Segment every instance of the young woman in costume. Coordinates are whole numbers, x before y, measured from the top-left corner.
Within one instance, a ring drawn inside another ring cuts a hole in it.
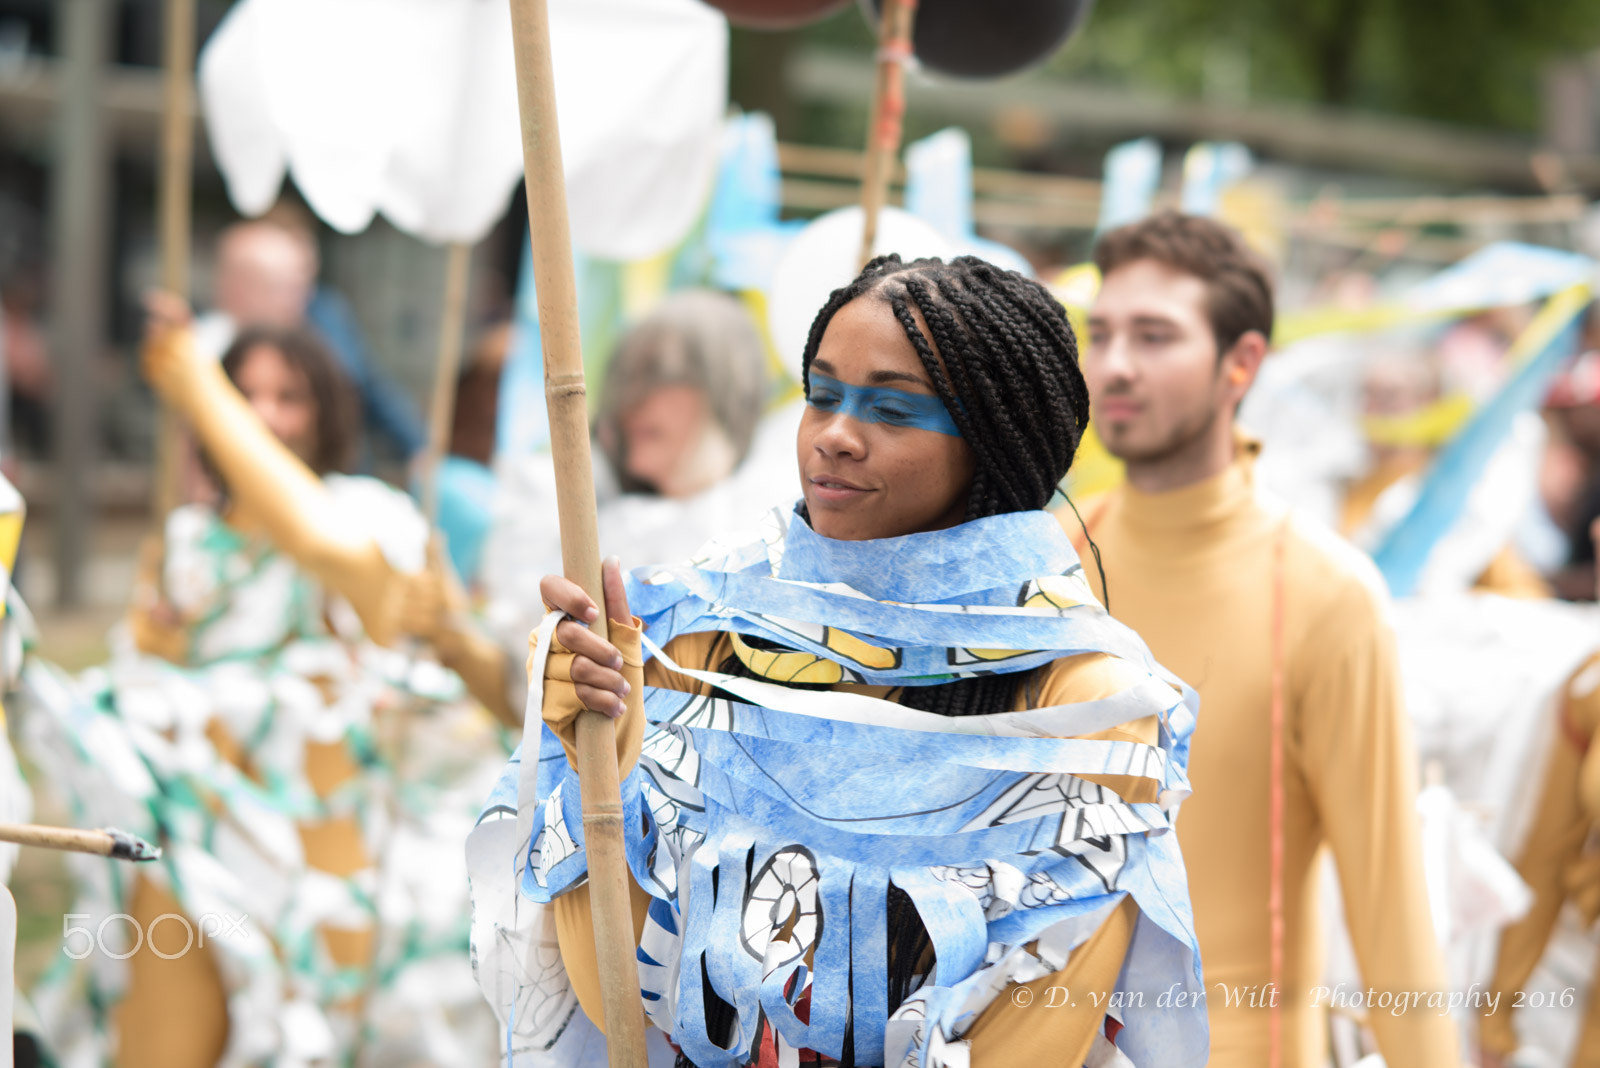
[[[1088,402],[1065,312],[1039,284],[971,257],[905,263],[887,256],[831,296],[811,328],[803,370],[808,406],[797,439],[802,501],[769,514],[759,530],[716,540],[686,565],[604,571],[610,643],[584,628],[599,610],[572,582],[547,575],[540,590],[552,610],[534,637],[529,708],[542,710],[469,841],[478,981],[508,1030],[516,1064],[585,1064],[602,1055],[597,985],[571,727],[582,706],[616,716],[643,1003],[651,1024],[652,1063],[684,1065],[1203,1065],[1207,1055],[1205,1014],[1182,863],[1169,828],[1181,797],[1194,698],[1090,594],[1075,552],[1044,508],[1065,476],[1088,419]]]
[[[340,474],[355,419],[338,366],[313,335],[296,330],[246,329],[219,362],[197,352],[182,302],[154,297],[143,366],[158,394],[191,426],[222,491],[222,504],[181,506],[167,518],[158,591],[147,591],[130,619],[133,643],[83,679],[87,697],[44,749],[83,819],[127,826],[165,847],[161,868],[128,884],[86,867],[80,911],[91,928],[129,943],[88,947],[89,996],[62,990],[56,1029],[62,1045],[77,1046],[110,1032],[116,1064],[168,1068],[341,1062],[358,1048],[436,1063],[467,1063],[466,1034],[485,1041],[491,1021],[440,978],[467,970],[459,842],[503,753],[493,721],[466,695],[476,636],[456,632],[429,651],[398,646],[410,585],[423,570],[429,529],[407,497],[375,480]],[[111,1018],[73,1019],[73,1003]]]

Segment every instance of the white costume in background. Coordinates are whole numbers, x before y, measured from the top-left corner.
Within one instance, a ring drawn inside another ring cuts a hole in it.
[[[649,494],[620,494],[610,466],[598,450],[593,453],[601,556],[617,556],[626,568],[687,559],[716,533],[745,527],[764,512],[799,495],[795,442],[804,402],[797,400],[772,411],[757,428],[747,456],[729,477],[691,498],[675,499]],[[560,535],[557,521],[555,472],[548,453],[497,459],[498,492],[492,526],[485,545],[482,578],[489,599],[485,612],[492,632],[501,645],[520,659],[526,652],[528,636],[544,615],[538,584],[544,574],[561,572]]]

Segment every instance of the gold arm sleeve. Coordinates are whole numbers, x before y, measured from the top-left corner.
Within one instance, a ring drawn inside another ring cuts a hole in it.
[[[1518,1040],[1510,1005],[1540,961],[1568,894],[1567,873],[1581,852],[1593,818],[1585,811],[1582,778],[1600,748],[1591,743],[1586,758],[1566,729],[1556,730],[1530,830],[1516,860],[1516,869],[1533,893],[1533,902],[1525,916],[1502,931],[1490,989],[1500,995],[1480,1020],[1480,1043],[1494,1052],[1508,1054],[1517,1048]],[[1580,698],[1568,691],[1559,714],[1565,724],[1580,720],[1583,704],[1600,703],[1600,694],[1592,692]]]

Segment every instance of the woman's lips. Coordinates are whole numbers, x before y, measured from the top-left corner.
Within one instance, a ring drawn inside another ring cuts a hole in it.
[[[844,480],[828,476],[818,476],[809,480],[814,494],[818,500],[831,503],[841,503],[857,499],[872,491]]]

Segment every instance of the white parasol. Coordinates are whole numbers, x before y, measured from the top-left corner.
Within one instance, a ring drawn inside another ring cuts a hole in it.
[[[273,204],[287,172],[317,215],[342,233],[363,230],[379,212],[401,230],[437,243],[473,243],[501,217],[523,172],[509,10],[504,0],[240,0],[200,53],[199,80],[208,136],[235,206],[246,215],[260,214]],[[591,256],[630,260],[658,253],[684,237],[710,193],[726,101],[727,29],[723,16],[697,0],[552,0],[550,11],[559,116],[574,245]]]

